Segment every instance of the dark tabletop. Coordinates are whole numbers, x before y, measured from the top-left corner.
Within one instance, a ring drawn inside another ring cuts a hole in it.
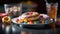
[[[13,24],[9,25],[11,26],[8,32],[5,27],[4,31],[3,29],[4,34],[6,33],[7,34],[53,34],[57,33],[55,34],[60,34],[60,27],[58,27],[56,28],[56,32],[54,33],[54,32],[50,26],[46,26],[43,28],[37,28],[33,29],[31,28],[21,27],[17,25]],[[8,27],[7,25],[6,27]],[[46,27],[48,28],[45,28]],[[22,33],[22,32],[23,32],[24,33]]]
[[[48,28],[43,29],[45,28],[40,29],[42,28],[35,29],[27,28],[19,27],[15,25],[12,25],[12,26],[15,30],[16,31],[12,30],[13,32],[13,34],[17,34],[21,33],[22,34],[23,31],[25,34],[55,34],[56,32],[56,34],[60,34],[60,28],[58,27],[57,26],[56,31],[55,33],[54,32],[51,27],[50,29],[47,25]]]

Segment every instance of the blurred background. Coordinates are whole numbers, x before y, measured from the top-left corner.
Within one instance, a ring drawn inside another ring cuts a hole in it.
[[[41,13],[45,13],[46,14],[47,13],[46,9],[46,5],[45,2],[46,4],[45,0],[0,0],[0,12],[5,12],[4,9],[4,4],[9,4],[16,3],[16,4],[25,2],[30,1],[34,2],[38,5],[36,9],[37,12]],[[56,16],[60,17],[59,14],[60,16],[60,2],[59,2],[60,0],[47,0],[48,2],[49,3],[54,2],[52,3],[58,2],[59,3],[58,7],[58,15]]]

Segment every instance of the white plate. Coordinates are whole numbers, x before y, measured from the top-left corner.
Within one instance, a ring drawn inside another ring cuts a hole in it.
[[[12,21],[13,23],[20,24],[15,21],[19,18],[19,17],[15,18],[13,18]]]

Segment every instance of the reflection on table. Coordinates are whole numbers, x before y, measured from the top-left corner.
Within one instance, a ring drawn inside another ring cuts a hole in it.
[[[56,32],[54,33],[51,27],[49,26],[45,26],[48,28],[42,28],[34,29],[28,28],[24,28],[14,24],[9,25],[11,26],[7,26],[5,28],[5,33],[8,34],[12,34],[10,33],[15,34],[53,34],[58,33],[57,34],[60,32],[60,29],[58,28],[56,28]],[[8,28],[9,27],[9,31],[7,32],[6,28]]]

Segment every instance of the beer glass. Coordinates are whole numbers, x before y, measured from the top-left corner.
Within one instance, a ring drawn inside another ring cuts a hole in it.
[[[55,21],[56,23],[57,15],[58,3],[48,3],[46,2],[47,13],[50,18],[53,19],[54,23]]]
[[[54,2],[48,3],[47,0],[45,0],[46,2],[46,7],[47,13],[50,18],[52,21],[52,26],[54,33],[55,34],[56,32],[56,28],[55,24],[57,19],[57,16],[58,4],[57,2],[53,3]]]

